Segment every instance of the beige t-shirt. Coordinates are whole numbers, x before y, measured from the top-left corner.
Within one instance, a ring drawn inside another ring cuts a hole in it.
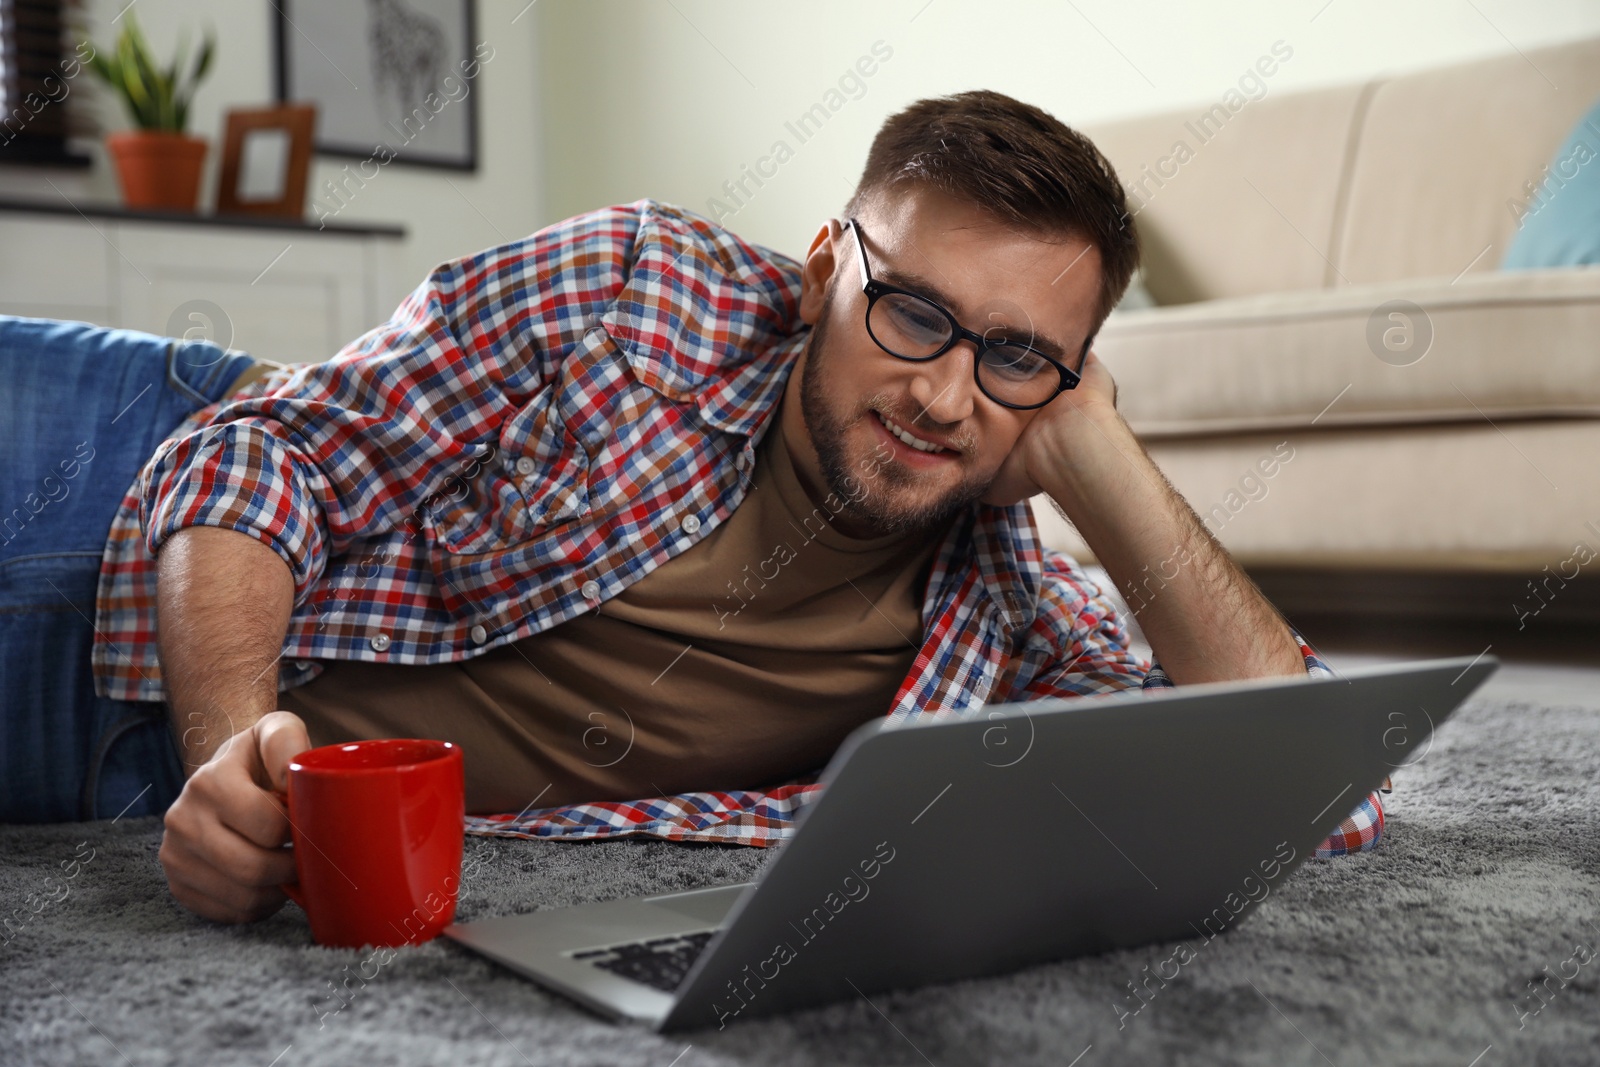
[[[305,719],[314,746],[370,737],[404,736],[449,739],[464,748],[469,813],[493,813],[595,800],[625,800],[687,791],[768,786],[823,765],[852,728],[886,714],[922,643],[921,605],[938,534],[853,539],[832,528],[830,508],[811,499],[798,478],[776,414],[757,452],[751,488],[735,512],[705,537],[589,613],[466,661],[420,666],[334,661],[310,683],[280,695],[280,705]]]

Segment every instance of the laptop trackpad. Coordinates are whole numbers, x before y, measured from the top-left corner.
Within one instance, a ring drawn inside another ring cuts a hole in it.
[[[750,883],[699,890],[643,898],[644,902],[691,918],[713,924],[721,923],[734,904],[748,887]]]

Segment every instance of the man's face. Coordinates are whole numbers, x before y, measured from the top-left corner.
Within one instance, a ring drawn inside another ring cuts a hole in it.
[[[830,221],[813,242],[804,268],[801,315],[814,329],[787,389],[783,418],[786,439],[808,488],[819,500],[830,491],[846,505],[833,522],[842,532],[859,537],[936,529],[985,493],[1029,422],[1052,409],[1015,410],[989,399],[974,381],[975,345],[963,340],[934,361],[898,360],[879,347],[865,328],[866,309],[855,234]],[[974,207],[933,190],[921,189],[872,204],[858,214],[873,279],[926,296],[946,308],[969,331],[1058,348],[1068,368],[1077,369],[1080,348],[1094,327],[1100,282],[1099,255],[1085,240],[1016,232]],[[902,440],[888,424],[938,448],[930,452]]]

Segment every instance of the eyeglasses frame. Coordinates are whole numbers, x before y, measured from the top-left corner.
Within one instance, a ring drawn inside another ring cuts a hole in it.
[[[976,350],[973,365],[973,379],[982,394],[999,405],[1015,410],[1035,410],[1047,405],[1063,392],[1074,388],[1081,382],[1081,374],[1031,345],[1009,339],[993,341],[962,326],[953,314],[937,302],[920,293],[887,284],[872,277],[860,223],[851,216],[846,223],[854,232],[863,282],[862,291],[868,300],[864,321],[869,335],[879,348],[895,358],[911,362],[929,362],[939,358],[963,340],[971,342]],[[926,356],[907,356],[890,349],[873,334],[870,319],[872,311],[878,300],[892,294],[906,295],[931,307],[944,316],[951,326],[951,337],[938,350]],[[984,353],[990,349],[1006,346],[1022,347],[1044,359],[1057,369],[1060,381],[1051,396],[1036,404],[1025,405],[1008,402],[992,395],[985,387],[980,375]],[[1079,365],[1083,365],[1094,338],[1092,333],[1085,341],[1080,352]]]

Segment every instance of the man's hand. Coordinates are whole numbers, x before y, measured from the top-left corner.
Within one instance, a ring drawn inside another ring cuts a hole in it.
[[[276,710],[278,667],[293,600],[294,584],[290,569],[274,550],[252,536],[222,528],[194,527],[175,532],[159,549],[158,610],[161,661],[179,749],[189,781],[164,818],[166,831],[159,856],[176,900],[206,918],[229,922],[249,921],[273,914],[287,898],[278,885],[296,880],[292,854],[281,847],[289,838],[288,814],[270,790],[284,788],[289,759],[311,747],[304,723],[291,713]]]
[[[286,790],[289,760],[311,747],[304,722],[288,711],[273,711],[225,742],[187,781],[182,792],[164,816],[165,832],[158,856],[177,902],[207,919],[233,923],[259,920],[276,912],[287,898],[279,886],[296,880],[293,852],[282,847],[290,838],[289,816],[273,792]]]
[[[1044,491],[1078,530],[1131,607],[1167,676],[1179,684],[1306,673],[1304,658],[1286,622],[1226,552],[1148,456],[1132,430],[1115,409],[1116,387],[1107,368],[1090,352],[1078,387],[1063,393],[1038,413],[1018,438],[984,501],[993,504],[1013,504]]]
[[[1074,438],[1098,432],[1088,421],[1094,418],[1117,418],[1115,411],[1116,386],[1109,371],[1091,350],[1085,358],[1080,382],[1074,389],[1061,393],[1032,419],[1018,439],[983,499],[986,504],[1007,505],[1027,499],[1048,489],[1033,472],[1048,468],[1055,456],[1081,451]],[[1091,447],[1097,442],[1089,440],[1084,443]]]

